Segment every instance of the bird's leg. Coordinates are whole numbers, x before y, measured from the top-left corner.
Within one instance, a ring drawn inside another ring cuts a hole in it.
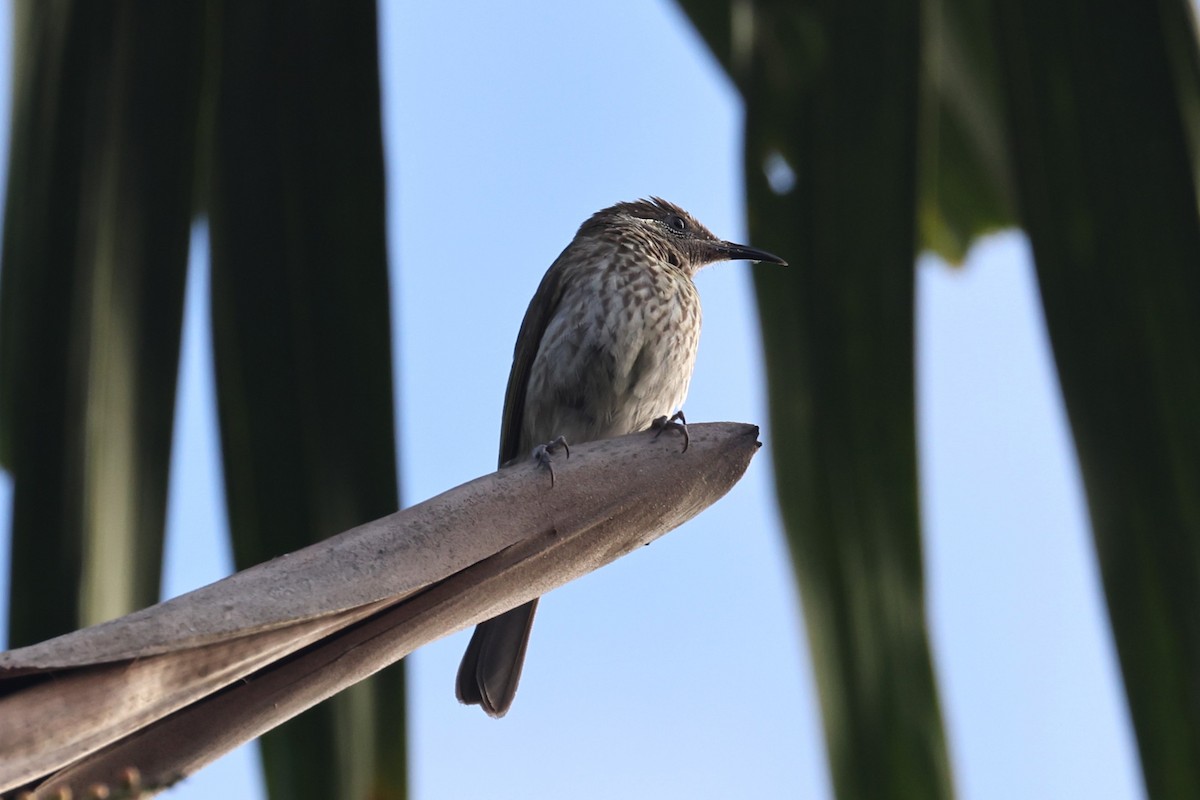
[[[569,457],[569,447],[567,442],[564,437],[560,435],[552,441],[536,446],[532,453],[532,457],[539,465],[544,467],[549,471],[551,478],[551,488],[553,488],[555,481],[555,476],[552,464],[552,454],[560,449],[564,450],[568,459]]]
[[[682,408],[670,417],[662,416],[655,419],[651,424],[651,429],[657,431],[654,438],[657,439],[662,432],[668,428],[677,430],[682,433],[684,442],[683,452],[687,451],[689,443],[689,437],[686,420]]]

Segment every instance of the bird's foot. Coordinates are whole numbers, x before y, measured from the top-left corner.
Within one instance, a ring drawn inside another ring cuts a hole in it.
[[[532,457],[539,465],[544,467],[549,471],[551,479],[551,488],[553,488],[555,481],[555,475],[552,463],[552,454],[561,449],[566,452],[566,457],[569,458],[569,447],[567,442],[564,437],[560,435],[555,439],[549,442],[537,446],[532,453]]]
[[[670,417],[663,416],[656,418],[651,424],[651,429],[656,430],[655,439],[666,429],[672,429],[680,431],[682,434],[684,443],[683,452],[687,451],[689,444],[689,437],[686,420],[683,411],[680,410]]]

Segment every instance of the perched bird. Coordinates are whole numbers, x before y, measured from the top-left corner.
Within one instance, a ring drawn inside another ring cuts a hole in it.
[[[519,332],[505,398],[499,459],[502,466],[530,453],[550,467],[550,454],[566,443],[582,443],[673,424],[684,401],[693,371],[701,325],[701,304],[692,276],[707,264],[728,260],[751,260],[787,264],[779,256],[718,239],[683,209],[662,199],[654,199],[614,204],[589,218],[546,273],[527,310]],[[515,696],[537,603],[537,599],[477,625],[458,670],[456,692],[461,703],[481,705],[488,715],[499,718],[507,712]]]

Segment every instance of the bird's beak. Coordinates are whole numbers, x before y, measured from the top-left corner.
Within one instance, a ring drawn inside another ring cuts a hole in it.
[[[787,266],[787,262],[780,257],[766,251],[743,245],[723,241],[716,244],[716,250],[725,260],[745,260],[772,263]]]

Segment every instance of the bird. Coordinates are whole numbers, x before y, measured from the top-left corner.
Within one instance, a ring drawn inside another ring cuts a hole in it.
[[[769,252],[719,239],[681,207],[657,197],[613,204],[588,218],[545,274],[528,307],[519,330],[505,396],[498,464],[511,465],[527,454],[549,468],[553,488],[553,455],[571,444],[610,438],[653,428],[680,428],[686,450],[686,421],[681,411],[693,373],[701,327],[701,303],[693,278],[702,267],[719,261],[746,260],[787,265],[783,259]],[[456,676],[456,696],[461,703],[480,706],[491,718],[506,715],[516,695],[538,598],[476,625]]]

